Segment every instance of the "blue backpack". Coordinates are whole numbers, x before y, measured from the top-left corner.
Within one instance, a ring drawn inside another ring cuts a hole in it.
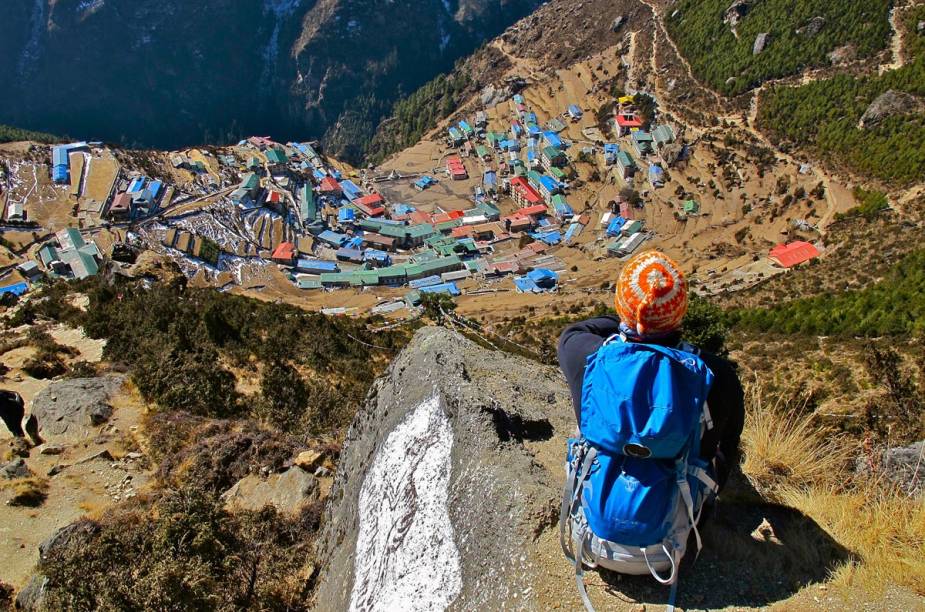
[[[560,514],[560,543],[565,554],[575,566],[576,582],[587,611],[594,611],[583,582],[583,567],[601,567],[624,574],[651,575],[660,583],[671,586],[669,610],[673,609],[680,561],[684,555],[690,530],[694,530],[699,554],[701,546],[697,525],[704,502],[717,493],[713,466],[699,459],[701,437],[713,425],[706,401],[714,376],[692,345],[675,348],[628,342],[621,336],[613,336],[587,362],[583,383],[579,437],[568,441],[567,474]]]

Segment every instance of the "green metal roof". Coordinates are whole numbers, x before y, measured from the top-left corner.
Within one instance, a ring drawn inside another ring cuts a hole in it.
[[[628,153],[622,150],[620,150],[617,154],[616,158],[618,163],[624,167],[635,168],[635,163]]]
[[[489,155],[489,151],[488,150],[485,146],[480,144],[476,146],[476,152],[479,157],[485,157]]]
[[[549,169],[549,173],[555,178],[560,180],[566,177],[565,171],[555,166]]]
[[[543,153],[546,157],[550,159],[554,159],[564,154],[560,149],[553,146],[548,146],[543,149]]]
[[[692,200],[686,200],[683,204],[683,209],[685,213],[697,213],[699,210],[699,205],[696,201]]]
[[[267,158],[269,162],[275,164],[279,164],[286,163],[288,159],[285,153],[277,149],[274,148],[267,151]]]
[[[660,125],[655,127],[652,133],[652,136],[655,142],[661,144],[668,143],[674,140],[674,134],[671,128],[667,125]]]
[[[248,190],[250,190],[258,188],[260,183],[259,178],[255,173],[248,173],[242,181],[241,186],[242,187]]]
[[[316,279],[310,279],[302,278],[297,280],[297,284],[300,289],[319,289],[323,286],[321,281]]]

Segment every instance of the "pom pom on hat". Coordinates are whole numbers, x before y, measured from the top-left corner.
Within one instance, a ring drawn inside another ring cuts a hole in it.
[[[615,308],[623,324],[634,330],[640,335],[662,334],[673,331],[680,327],[688,306],[688,289],[687,282],[681,269],[671,258],[659,251],[646,251],[631,258],[622,270],[617,283],[615,299]]]

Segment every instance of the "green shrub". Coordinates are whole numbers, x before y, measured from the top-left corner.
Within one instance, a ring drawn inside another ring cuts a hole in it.
[[[809,298],[797,299],[778,305],[766,308],[735,309],[728,312],[729,322],[732,326],[750,330],[791,334],[828,335],[873,337],[886,336],[921,336],[925,329],[925,251],[918,251],[906,257],[880,281],[863,289],[838,293],[828,293]]]
[[[169,493],[136,509],[114,508],[98,521],[83,520],[68,528],[67,534],[57,540],[40,563],[40,572],[48,578],[44,607],[51,610],[209,610],[226,609],[303,610],[307,608],[304,596],[310,586],[302,572],[311,558],[311,545],[320,520],[321,504],[310,505],[297,517],[279,515],[271,508],[231,515],[222,508],[222,501],[192,489]]]

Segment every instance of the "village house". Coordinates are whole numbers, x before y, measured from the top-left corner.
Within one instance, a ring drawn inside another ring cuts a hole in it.
[[[635,110],[622,108],[617,110],[615,117],[615,123],[617,130],[618,137],[623,137],[628,135],[636,130],[640,130],[644,124],[637,114]]]
[[[553,146],[547,146],[542,151],[542,155],[541,160],[545,168],[560,167],[567,165],[568,160],[563,152],[559,149]]]
[[[525,178],[521,177],[516,177],[510,180],[511,197],[519,207],[526,207],[535,206],[542,203],[542,198],[538,192],[533,188]]]
[[[636,164],[629,154],[622,150],[618,150],[616,157],[616,163],[618,174],[621,178],[627,181],[631,180],[635,173],[636,169]]]
[[[641,130],[633,132],[631,136],[634,148],[640,158],[645,157],[652,152],[652,147],[653,139],[650,133]]]

